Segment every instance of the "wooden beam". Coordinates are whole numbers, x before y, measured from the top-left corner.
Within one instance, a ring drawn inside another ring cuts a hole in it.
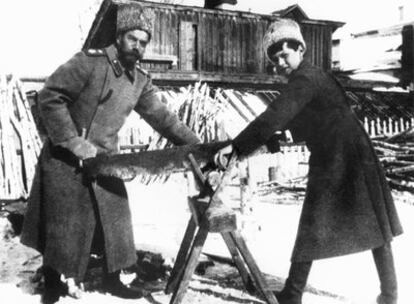
[[[197,225],[193,217],[191,217],[188,223],[181,245],[179,250],[177,254],[176,260],[166,287],[165,289],[165,293],[168,294],[172,292],[176,289],[182,275],[183,270],[192,244],[194,240],[195,234],[197,230]]]
[[[253,280],[256,286],[262,294],[268,304],[279,304],[273,293],[269,288],[265,280],[262,276],[262,274],[253,257],[248,248],[246,243],[238,230],[230,233],[230,235],[236,245],[247,265],[250,271]]]
[[[381,81],[359,80],[349,79],[341,77],[338,77],[338,79],[341,84],[344,88],[358,91],[359,90],[363,91],[372,90],[375,88],[381,87],[388,88],[399,86],[399,83]]]
[[[414,25],[408,25],[403,27],[402,34],[402,53],[401,60],[402,80],[402,85],[407,86],[414,83]]]
[[[253,283],[251,276],[247,267],[230,233],[223,233],[221,234],[226,245],[231,255],[232,259],[232,260],[235,264],[241,277],[243,283],[247,291],[252,293],[256,291],[256,289]]]
[[[167,71],[151,71],[151,73],[154,84],[161,86],[180,85],[186,85],[200,81],[209,83],[213,86],[235,87],[239,86],[256,87],[273,87],[278,84],[282,84],[286,82],[281,77],[264,74],[234,74],[211,72],[183,71],[173,71],[169,70]]]
[[[159,62],[164,63],[168,63],[172,65],[170,66],[177,66],[178,60],[177,56],[173,55],[169,55],[151,54],[145,54],[143,59],[140,60],[140,62],[145,63]]]
[[[188,258],[184,264],[183,269],[178,282],[178,288],[174,292],[170,300],[170,304],[179,304],[182,300],[188,287],[189,283],[198,263],[198,259],[201,253],[204,244],[208,235],[208,231],[204,229],[199,229],[193,243],[191,247],[190,253],[188,254]]]
[[[281,77],[264,74],[236,74],[226,73],[204,72],[195,72],[175,71],[170,70],[166,71],[150,71],[154,84],[161,87],[164,86],[185,86],[199,81],[206,82],[212,87],[235,88],[247,89],[245,88],[277,90],[283,88],[286,83]],[[372,90],[377,87],[383,87],[387,88],[399,86],[399,84],[392,82],[347,79],[338,75],[338,80],[346,89],[366,91]],[[44,83],[47,77],[43,76],[26,76],[21,78],[21,82],[29,82]]]

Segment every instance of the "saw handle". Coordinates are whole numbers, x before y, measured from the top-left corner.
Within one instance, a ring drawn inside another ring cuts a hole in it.
[[[217,167],[220,170],[225,171],[229,165],[232,158],[236,156],[236,153],[232,144],[230,144],[222,148],[215,154],[213,159],[214,163]]]

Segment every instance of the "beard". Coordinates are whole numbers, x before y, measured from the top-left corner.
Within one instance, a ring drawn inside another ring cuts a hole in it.
[[[141,54],[136,50],[132,50],[130,51],[122,51],[120,55],[120,58],[125,66],[125,67],[129,68],[134,67],[137,61],[142,59],[142,54]]]

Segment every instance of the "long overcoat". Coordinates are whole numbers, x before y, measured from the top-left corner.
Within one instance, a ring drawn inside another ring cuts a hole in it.
[[[34,248],[42,253],[44,264],[52,267],[67,277],[74,277],[81,281],[86,271],[90,253],[95,230],[103,233],[103,243],[108,271],[112,272],[132,265],[136,259],[130,211],[123,181],[107,178],[100,179],[91,186],[91,182],[84,179],[76,158],[66,147],[69,139],[80,135],[83,128],[87,130],[87,140],[96,146],[99,153],[118,153],[118,132],[133,109],[156,130],[177,145],[198,142],[198,138],[168,110],[166,106],[158,97],[149,75],[138,67],[131,71],[125,70],[118,59],[117,49],[113,45],[101,50],[89,50],[75,54],[69,61],[58,68],[47,80],[39,95],[38,107],[42,121],[46,128],[48,137],[41,154],[28,205],[21,239],[22,243]]]
[[[310,153],[307,191],[302,210],[295,244],[292,255],[292,261],[307,261],[344,255],[378,247],[402,232],[400,223],[392,197],[381,166],[368,136],[348,104],[344,90],[331,75],[303,60],[298,68],[290,75],[288,84],[279,97],[254,121],[245,128],[234,140],[234,146],[240,155],[247,155],[266,142],[275,131],[289,129],[295,141],[305,141]]]

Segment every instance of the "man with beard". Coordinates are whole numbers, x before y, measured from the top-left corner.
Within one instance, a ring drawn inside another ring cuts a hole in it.
[[[63,295],[68,293],[68,288],[62,285],[59,277],[63,274],[72,287],[78,285],[83,281],[91,252],[102,254],[104,262],[103,288],[109,293],[124,298],[138,298],[142,296],[141,292],[123,285],[119,277],[120,271],[134,264],[137,260],[126,190],[122,181],[109,178],[100,178],[92,186],[84,179],[78,161],[101,154],[114,154],[118,152],[118,132],[133,109],[157,131],[176,145],[199,143],[198,139],[159,99],[148,74],[136,64],[141,59],[151,38],[151,18],[139,4],[119,4],[117,14],[117,33],[115,43],[103,49],[82,51],[58,68],[47,80],[39,95],[38,107],[41,119],[47,131],[48,137],[41,154],[37,173],[30,197],[21,239],[22,243],[36,249],[43,254],[43,269],[45,277],[45,291],[42,297],[43,303],[54,303]],[[69,287],[69,295],[77,297],[79,289]]]

